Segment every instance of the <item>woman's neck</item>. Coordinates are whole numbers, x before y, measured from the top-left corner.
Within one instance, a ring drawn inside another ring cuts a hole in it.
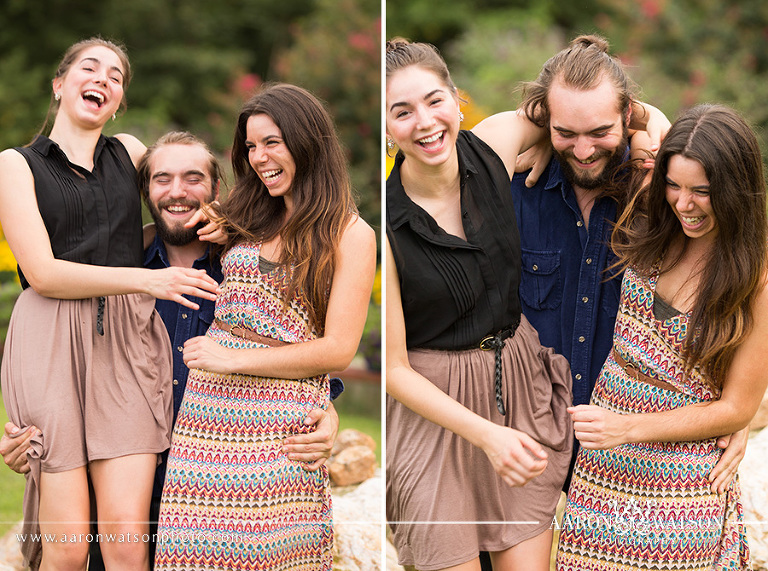
[[[448,161],[436,167],[424,168],[423,164],[414,161],[415,170],[408,168],[408,158],[402,163],[400,172],[402,184],[408,197],[416,204],[426,211],[445,232],[466,240],[466,236],[461,216],[461,208],[460,175],[458,165],[458,160]]]
[[[84,129],[75,125],[63,117],[57,117],[50,134],[49,138],[57,144],[65,154],[70,162],[85,168],[89,171],[93,169],[93,161],[95,149],[100,136],[102,132],[101,129]]]
[[[682,236],[671,245],[665,257],[657,283],[657,293],[669,304],[683,312],[690,312],[697,301],[702,276],[711,252],[711,245],[695,240],[685,240]]]
[[[418,161],[406,158],[401,165],[400,170],[401,181],[407,193],[411,198],[418,197],[429,199],[437,199],[457,193],[460,187],[459,176],[458,157],[454,154],[452,158],[439,165],[426,165]]]

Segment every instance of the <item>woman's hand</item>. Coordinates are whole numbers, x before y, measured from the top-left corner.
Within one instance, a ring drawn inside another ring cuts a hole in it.
[[[314,471],[320,468],[330,456],[338,433],[339,419],[332,402],[326,410],[317,408],[310,411],[304,421],[305,426],[316,426],[312,432],[292,435],[283,441],[283,452],[287,454],[289,459],[307,463],[304,468],[309,471]]]
[[[566,409],[571,415],[574,425],[575,437],[580,441],[582,447],[588,449],[609,449],[627,443],[626,436],[626,419],[628,415],[621,415],[595,405],[580,405]]]
[[[710,473],[708,477],[711,484],[710,488],[713,493],[721,494],[725,492],[728,487],[735,476],[739,465],[745,454],[749,433],[749,426],[739,431],[723,437],[718,438],[716,445],[724,450],[719,460]]]
[[[189,339],[185,342],[183,352],[183,358],[184,362],[190,369],[194,368],[203,369],[213,372],[223,374],[230,374],[237,373],[234,366],[234,360],[239,350],[225,347],[217,343],[212,339],[206,336],[197,336]]]
[[[628,127],[634,129],[647,132],[650,142],[648,150],[655,154],[658,150],[663,139],[670,128],[671,124],[667,117],[657,108],[647,103],[636,101],[632,101],[632,110]]]
[[[207,223],[197,231],[199,240],[211,242],[219,244],[225,244],[227,240],[225,233],[221,229],[218,223],[211,220],[211,210],[209,205],[202,205],[185,224],[185,227],[192,228],[202,222]]]
[[[543,473],[548,463],[546,453],[539,443],[525,433],[503,426],[494,425],[494,427],[486,432],[481,448],[485,452],[499,476],[510,486],[524,486],[527,482]]]
[[[525,181],[526,187],[530,188],[534,186],[541,176],[547,167],[552,156],[552,146],[549,138],[545,138],[524,152],[518,155],[515,168],[515,172],[524,172],[530,169],[531,171]]]
[[[202,269],[175,267],[152,270],[147,270],[148,282],[144,291],[156,298],[170,300],[195,310],[199,310],[199,305],[184,297],[185,295],[198,297],[215,301],[219,290],[218,283],[214,280]]]
[[[31,446],[31,439],[36,436],[40,435],[40,431],[34,426],[29,426],[21,429],[9,421],[4,426],[4,432],[0,441],[0,452],[6,465],[14,471],[20,474],[24,474],[30,471],[30,467],[28,461],[27,452]]]

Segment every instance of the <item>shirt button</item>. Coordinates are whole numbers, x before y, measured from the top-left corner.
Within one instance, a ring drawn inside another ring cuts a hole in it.
[[[577,227],[581,227],[583,226],[583,222],[581,221],[577,221]]]
[[[590,265],[592,262],[592,258],[587,258],[586,260],[586,264]]]
[[[581,380],[582,376],[581,374],[576,374],[575,377],[576,380]]]
[[[580,336],[578,339],[579,342],[582,343],[585,341],[585,337],[584,336]]]
[[[534,271],[538,271],[538,267],[535,263],[532,267],[533,272]]]
[[[176,379],[173,379],[173,385],[177,386],[179,383],[180,382]]]
[[[186,313],[183,313],[182,316],[183,319],[187,319],[187,317],[188,317]]]
[[[589,298],[585,296],[583,297],[582,298],[583,303],[587,303],[589,299],[587,299]]]
[[[180,352],[183,352],[183,347],[181,346],[177,346],[177,350]]]

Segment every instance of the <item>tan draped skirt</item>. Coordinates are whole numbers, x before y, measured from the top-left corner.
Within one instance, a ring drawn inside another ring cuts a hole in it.
[[[3,398],[10,421],[21,427],[35,425],[43,434],[35,439],[28,454],[30,466],[24,498],[24,533],[38,533],[39,482],[40,472],[61,472],[83,466],[92,461],[142,453],[160,453],[169,447],[172,424],[172,358],[168,334],[150,296],[135,294],[106,297],[104,312],[104,336],[96,332],[98,299],[64,300],[42,297],[29,287],[21,293],[14,308],[5,345],[1,374]],[[34,569],[40,561],[40,543],[28,541],[21,545],[25,558]]]
[[[494,391],[495,353],[478,349],[462,351],[410,350],[409,360],[412,367],[457,401],[486,419],[527,433],[544,447],[548,455],[548,466],[543,474],[522,487],[509,487],[496,473],[484,452],[459,436],[426,420],[390,397],[387,401],[386,447],[387,513],[401,565],[413,565],[424,571],[440,569],[473,560],[482,551],[502,551],[546,531],[551,525],[570,461],[573,438],[572,424],[566,409],[571,403],[571,380],[569,367],[565,358],[540,345],[537,333],[524,316],[513,338],[506,340],[502,353],[503,375],[503,396],[507,414],[503,417],[497,410]]]

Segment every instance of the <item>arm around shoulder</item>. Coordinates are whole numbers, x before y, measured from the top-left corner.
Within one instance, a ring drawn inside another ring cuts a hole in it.
[[[146,152],[147,147],[134,136],[126,133],[121,133],[114,136],[124,145],[124,146],[128,152],[135,167],[140,159]]]
[[[537,126],[529,120],[523,110],[517,110],[498,113],[488,117],[472,128],[472,132],[489,145],[503,161],[507,169],[510,179],[513,177],[518,155],[542,140],[547,134],[546,130]]]

